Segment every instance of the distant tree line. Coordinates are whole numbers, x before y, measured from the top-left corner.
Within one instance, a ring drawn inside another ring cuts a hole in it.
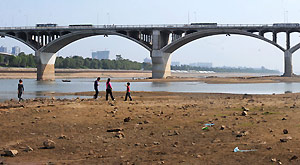
[[[151,70],[152,66],[148,63],[142,63],[134,61],[131,61],[127,59],[123,59],[113,60],[106,59],[100,60],[88,58],[84,58],[80,56],[74,56],[72,57],[67,57],[65,58],[61,57],[57,57],[55,64],[56,69],[57,68],[67,68],[86,69],[112,69],[131,70],[140,70],[142,69],[147,70]]]
[[[104,60],[100,60],[88,58],[84,58],[80,56],[73,56],[71,57],[58,57],[56,58],[55,67],[58,68],[62,68],[83,69],[110,69],[131,70],[140,70],[142,69],[147,70],[151,70],[152,66],[151,64],[147,63],[140,63],[135,61],[131,61],[127,59],[110,60],[106,59]],[[36,66],[36,61],[35,56],[31,54],[27,55],[22,52],[17,56],[1,56],[0,54],[0,66],[9,67],[22,67],[35,68]]]
[[[267,69],[264,67],[262,67],[258,69],[254,68],[240,67],[239,68],[233,67],[210,67],[212,68],[206,67],[199,67],[187,65],[182,65],[178,66],[171,66],[171,69],[174,70],[183,70],[190,71],[188,70],[202,71],[206,71],[223,72],[227,72],[244,73],[272,73],[276,74],[281,72],[278,72],[280,71]]]
[[[32,68],[36,67],[36,61],[35,56],[31,54],[27,55],[25,53],[21,52],[18,56],[4,56],[0,55],[0,65],[6,67],[19,67]]]

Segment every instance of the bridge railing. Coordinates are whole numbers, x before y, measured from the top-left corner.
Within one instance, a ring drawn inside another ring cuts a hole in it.
[[[66,26],[46,27],[27,26],[21,27],[0,27],[0,30],[40,30],[51,29],[49,30],[58,29],[56,30],[63,29],[127,29],[132,28],[130,29],[139,28],[167,28],[165,29],[172,28],[224,28],[245,27],[271,27],[275,28],[278,27],[282,27],[280,26],[275,26],[272,24],[227,24],[207,25],[201,25],[181,24],[167,24],[147,25],[117,25],[111,24],[113,25],[99,25],[83,26],[77,25],[79,26]],[[283,26],[286,27],[295,27],[291,25],[292,26]]]

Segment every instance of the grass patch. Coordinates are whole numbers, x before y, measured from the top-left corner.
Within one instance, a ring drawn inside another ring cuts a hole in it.
[[[245,123],[240,124],[240,126],[245,127],[252,127],[254,124],[255,123],[247,122]]]

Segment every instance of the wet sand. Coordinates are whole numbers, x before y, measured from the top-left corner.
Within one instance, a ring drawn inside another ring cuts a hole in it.
[[[0,159],[0,163],[9,164],[280,164],[299,164],[300,142],[300,107],[299,94],[269,95],[244,95],[222,94],[180,93],[156,92],[132,92],[134,101],[123,102],[125,92],[114,92],[117,101],[105,101],[103,92],[100,92],[101,97],[97,100],[91,99],[75,99],[71,100],[45,99],[26,100],[20,104],[15,101],[8,101],[0,104]],[[14,157],[8,157],[4,155],[4,150],[8,148],[18,150],[19,154]],[[55,149],[44,149],[43,142],[48,139],[55,142]],[[233,152],[235,146],[242,150],[256,149],[252,152]],[[214,125],[202,131],[205,123],[214,123]],[[75,94],[92,96],[93,92],[84,92]],[[34,151],[25,152],[26,146],[30,146]],[[284,128],[288,130],[287,134],[283,133]],[[246,109],[247,115],[242,114]]]

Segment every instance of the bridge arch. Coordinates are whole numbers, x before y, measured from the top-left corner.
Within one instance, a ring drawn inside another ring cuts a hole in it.
[[[230,29],[215,29],[211,30],[204,30],[202,31],[189,34],[167,45],[161,49],[162,52],[167,53],[172,53],[181,47],[188,43],[201,38],[217,35],[226,34],[232,35],[230,34],[242,35],[251,37],[259,39],[264,41],[275,46],[284,52],[285,50],[285,49],[276,43],[268,39],[258,35],[252,34],[252,33],[240,30]]]
[[[26,45],[34,51],[37,51],[37,49],[32,45],[25,41],[20,38],[19,38],[16,36],[5,33],[0,32],[0,36],[5,36],[16,40],[21,42],[22,43]]]
[[[39,50],[40,52],[55,53],[57,52],[64,47],[75,41],[85,38],[98,35],[115,35],[126,38],[136,43],[137,43],[149,51],[151,51],[151,47],[148,45],[136,39],[124,34],[112,31],[111,31],[91,30],[89,31],[82,31],[69,33],[65,35],[64,35],[57,39],[51,42],[47,45],[43,47]]]

